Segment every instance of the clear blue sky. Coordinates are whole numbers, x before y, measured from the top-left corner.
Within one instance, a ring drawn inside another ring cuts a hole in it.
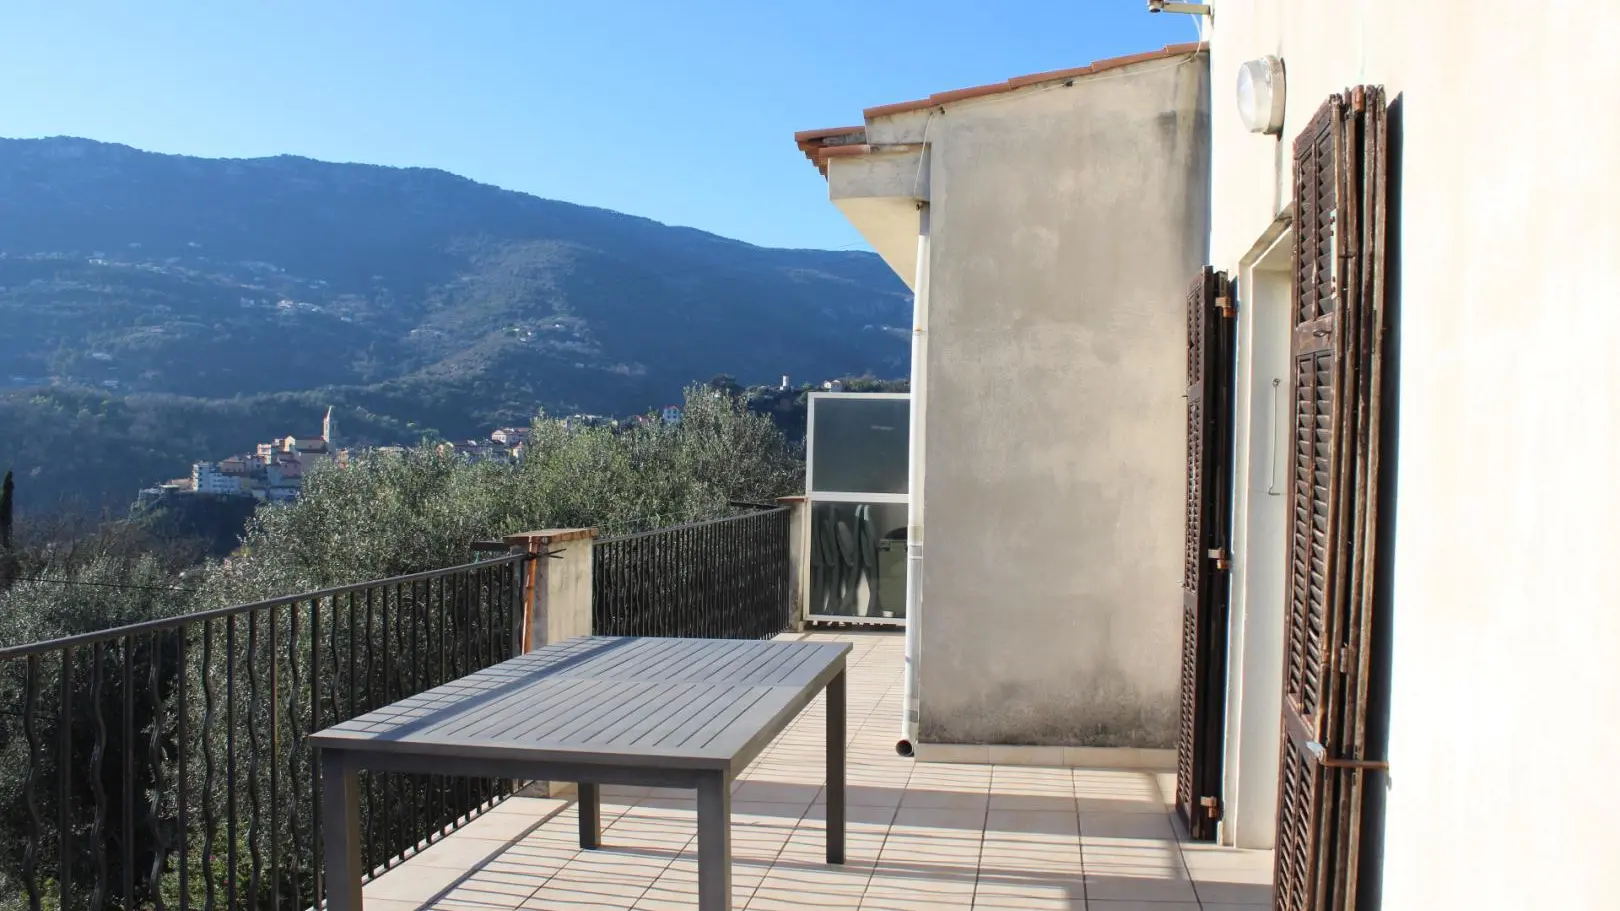
[[[864,0],[582,0],[276,0],[75,0],[7,4],[0,14],[0,136],[76,135],[158,151],[217,157],[247,157],[289,153],[330,160],[433,167],[536,195],[611,208],[767,245],[834,248],[861,247],[860,238],[826,200],[824,183],[791,142],[795,130],[859,123],[862,108],[1196,39],[1193,16],[1146,13],[1144,0],[1069,0],[1065,2]]]

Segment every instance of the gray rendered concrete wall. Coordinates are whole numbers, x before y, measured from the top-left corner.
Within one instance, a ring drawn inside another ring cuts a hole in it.
[[[509,536],[504,540],[512,549],[540,555],[531,565],[530,589],[525,590],[527,617],[526,643],[529,649],[592,634],[595,529],[550,529]],[[540,798],[570,796],[577,793],[577,784],[570,782],[529,781],[519,791],[519,796]]]
[[[1021,90],[948,107],[931,125],[931,254],[925,502],[926,546],[922,601],[919,739],[926,743],[980,743],[1163,748],[1173,746],[1177,721],[1185,442],[1185,295],[1206,254],[1209,188],[1207,57],[1152,61],[1062,86]]]

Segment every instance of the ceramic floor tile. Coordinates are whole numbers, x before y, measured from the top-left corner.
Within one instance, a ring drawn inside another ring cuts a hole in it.
[[[467,878],[453,885],[446,894],[446,897],[475,901],[503,902],[513,897],[526,898],[543,886],[550,876],[523,877],[495,874],[488,874],[483,871],[473,871]]]
[[[363,894],[367,898],[410,900],[426,900],[444,891],[465,874],[466,870],[417,864],[412,860],[364,885]]]
[[[1211,871],[1244,871],[1265,874],[1269,879],[1274,863],[1273,853],[1269,851],[1222,849],[1189,850],[1190,846],[1183,846],[1181,852],[1189,869]]]
[[[1271,905],[1274,890],[1269,882],[1253,883],[1227,882],[1212,882],[1195,880],[1193,884],[1196,894],[1200,901],[1217,904],[1256,905]]]
[[[894,828],[925,829],[972,832],[981,832],[985,827],[986,814],[976,809],[945,808],[941,809],[901,806],[892,823]]]
[[[860,910],[865,911],[937,911],[966,911],[974,906],[974,895],[950,896],[944,899],[937,895],[919,896],[904,892],[884,893],[868,893],[860,898]]]
[[[762,884],[749,898],[746,907],[758,911],[803,911],[808,908],[851,909],[859,908],[863,897],[863,890],[832,890],[809,892],[803,890],[784,889]]]
[[[900,808],[905,809],[951,809],[972,811],[982,813],[987,810],[990,802],[990,795],[983,791],[962,791],[941,787],[937,788],[914,785],[905,790],[900,801]]]
[[[1145,900],[1123,901],[1108,901],[1090,897],[1084,904],[1088,911],[1199,911],[1199,903],[1195,901],[1155,901]],[[1209,905],[1204,905],[1204,911],[1209,911]]]
[[[1121,839],[1176,840],[1175,830],[1168,816],[1164,814],[1152,814],[1109,812],[1080,814],[1080,832],[1089,839]]]
[[[1077,813],[1070,811],[1052,811],[995,809],[991,807],[985,824],[987,831],[1024,835],[1079,835],[1081,830]]]
[[[1088,868],[1086,875],[1086,894],[1088,901],[1186,902],[1196,905],[1198,899],[1190,880],[1092,874]]]
[[[1029,884],[1020,888],[998,889],[980,889],[974,894],[973,907],[976,911],[1082,911],[1085,906],[1082,886],[1072,890],[1054,885]]]
[[[1075,813],[1078,808],[1075,798],[1067,794],[1048,794],[1008,793],[993,789],[989,799],[989,806],[992,811],[1029,811]]]
[[[426,906],[423,901],[375,898],[367,894],[363,899],[365,911],[422,911]]]

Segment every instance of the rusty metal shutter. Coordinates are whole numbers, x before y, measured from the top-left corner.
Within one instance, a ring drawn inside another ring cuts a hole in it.
[[[1294,165],[1293,398],[1283,693],[1283,737],[1280,766],[1276,851],[1276,907],[1290,911],[1354,908],[1358,873],[1363,777],[1383,764],[1366,757],[1367,658],[1374,627],[1371,601],[1383,334],[1385,105],[1381,88],[1359,87],[1328,99],[1296,141]]]
[[[1226,663],[1229,593],[1227,580],[1232,460],[1232,382],[1234,367],[1232,294],[1226,274],[1206,266],[1194,281],[1187,298],[1187,453],[1180,718],[1177,755],[1177,806],[1194,840],[1214,840],[1221,809],[1226,691]]]

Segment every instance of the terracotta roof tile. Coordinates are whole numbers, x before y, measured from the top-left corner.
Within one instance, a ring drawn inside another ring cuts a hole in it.
[[[857,133],[864,131],[864,125],[840,127],[807,130],[796,133],[794,137],[797,142],[804,143],[813,140],[823,139]]]
[[[1020,76],[1002,82],[936,93],[927,98],[867,108],[863,113],[865,119],[888,116],[964,100],[1012,91],[1029,86],[1083,77],[1143,62],[1192,54],[1204,48],[1201,42],[1167,45],[1161,49],[1096,61],[1086,66]],[[864,126],[804,130],[795,134],[796,144],[824,177],[827,173],[827,159],[833,157],[857,156],[871,151]]]
[[[927,98],[867,108],[863,113],[866,118],[880,117],[922,109],[946,103],[1010,91],[1032,85],[1086,76],[1146,61],[1171,58],[1196,52],[1204,46],[1200,42],[1167,45],[1162,49],[1096,61],[1086,66],[1015,77],[1004,82],[933,94]]]
[[[799,149],[817,168],[824,177],[827,173],[826,157],[833,155],[844,155],[861,154],[870,150],[865,141],[865,127],[844,127],[804,131],[794,135]]]

